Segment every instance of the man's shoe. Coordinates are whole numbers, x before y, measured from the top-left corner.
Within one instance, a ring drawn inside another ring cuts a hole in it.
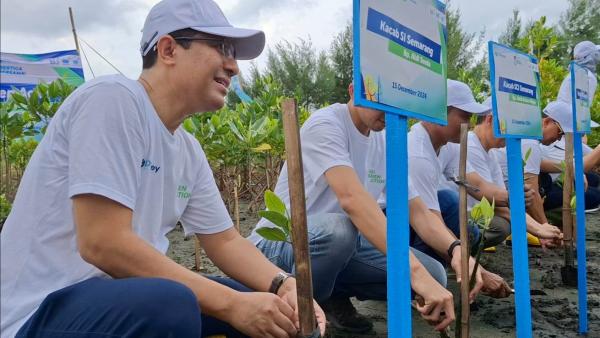
[[[349,298],[332,298],[321,304],[322,308],[331,327],[340,330],[353,333],[364,333],[372,330],[373,326],[372,322],[364,316],[358,313]]]

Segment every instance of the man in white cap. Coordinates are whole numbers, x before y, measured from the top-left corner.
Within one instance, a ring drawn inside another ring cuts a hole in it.
[[[354,87],[352,83],[349,87],[350,100],[345,104],[335,104],[314,112],[300,130],[307,204],[308,230],[314,293],[317,300],[322,303],[330,325],[342,330],[356,333],[369,331],[373,324],[354,309],[349,297],[355,297],[361,300],[387,300],[387,252],[386,229],[388,225],[380,204],[385,204],[385,198],[380,198],[385,189],[387,177],[386,170],[385,112],[353,105]],[[426,306],[419,306],[418,310],[424,318],[434,325],[437,330],[442,330],[454,320],[454,307],[451,293],[445,289],[447,277],[443,266],[432,258],[416,250],[410,250],[410,278],[412,290],[423,298]],[[461,262],[460,249],[452,245],[457,238],[446,231],[435,231],[445,227],[425,206],[408,180],[409,218],[412,226],[460,275]],[[274,226],[263,218],[249,238],[262,252],[279,266],[291,272],[295,269],[291,243],[271,240],[259,236],[257,229]],[[285,164],[276,184],[275,192],[289,207],[288,173]],[[481,287],[482,281],[478,273],[475,285],[469,296],[473,299]],[[471,273],[474,267],[474,260],[470,258]]]
[[[181,127],[182,120],[197,112],[213,111],[222,108],[231,77],[238,73],[237,59],[252,59],[262,52],[265,40],[263,32],[232,27],[216,4],[210,0],[163,0],[151,9],[142,31],[141,48],[144,68],[137,82],[118,75],[98,78],[83,85],[67,98],[51,122],[45,136],[29,162],[1,237],[1,325],[2,337],[162,337],[196,337],[219,334],[235,337],[246,335],[256,337],[295,337],[297,332],[297,309],[295,280],[267,260],[260,252],[237,233],[221,199],[206,158],[199,143]],[[169,244],[166,235],[180,221],[187,235],[195,233],[208,255],[220,269],[245,285],[225,278],[206,278],[179,265],[165,255]],[[315,305],[320,331],[325,327],[323,311]]]
[[[593,97],[597,86],[596,72],[597,66],[600,62],[600,45],[597,45],[590,41],[582,41],[575,45],[573,52],[573,57],[576,62],[587,70],[589,82],[589,93],[590,101]],[[571,90],[571,74],[569,72],[561,84],[557,98],[557,100],[563,101],[570,104],[572,95]]]
[[[485,196],[490,201],[495,200],[495,214],[484,236],[484,247],[492,247],[504,241],[511,232],[509,203],[508,202],[508,192],[505,186],[501,169],[494,156],[490,154],[490,150],[505,147],[505,138],[496,138],[494,134],[494,123],[491,110],[484,114],[477,116],[477,123],[473,131],[468,132],[467,163],[474,171],[466,175],[469,186],[477,189],[467,189],[468,194],[468,211]],[[562,235],[559,229],[552,225],[539,223],[527,214],[526,219],[527,232],[542,239],[541,244],[545,247],[555,247],[559,245],[562,239]],[[452,172],[458,172],[460,152],[460,145],[456,143],[447,143],[441,150],[444,156],[452,159],[449,163]],[[526,184],[524,188],[526,204],[530,205],[542,200],[536,192],[530,185]],[[490,97],[483,104],[491,108]]]
[[[441,156],[440,149],[448,142],[459,142],[460,134],[460,127],[462,123],[469,123],[472,114],[481,115],[489,111],[489,107],[483,105],[476,102],[470,88],[465,83],[449,79],[447,83],[447,114],[448,123],[444,126],[427,122],[421,122],[413,125],[408,135],[408,162],[409,176],[417,192],[424,203],[452,232],[454,237],[458,237],[460,232],[458,214],[458,196],[456,192],[450,189],[443,189],[442,184],[446,177],[457,177],[456,173],[443,172],[450,160]],[[483,292],[498,297],[507,297],[510,293],[510,289],[504,280],[499,276],[488,271],[482,267]],[[411,237],[411,246],[445,263],[431,247],[415,232]],[[470,228],[474,243],[479,239],[479,233],[476,228]],[[452,244],[453,248],[461,242],[457,240]],[[474,170],[469,166],[467,173]],[[449,231],[444,228],[439,231]]]

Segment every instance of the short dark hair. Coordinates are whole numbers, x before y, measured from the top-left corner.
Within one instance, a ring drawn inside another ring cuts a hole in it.
[[[143,65],[143,69],[148,69],[152,67],[156,63],[157,57],[157,50],[152,46],[146,55],[142,57]],[[199,32],[193,29],[189,28],[184,28],[186,29],[177,30],[168,34],[173,38],[186,37],[192,37],[198,34]],[[192,41],[186,40],[176,40],[176,43],[180,45],[185,49],[189,49]]]

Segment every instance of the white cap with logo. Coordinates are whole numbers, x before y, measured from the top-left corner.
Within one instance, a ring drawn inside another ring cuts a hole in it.
[[[448,79],[447,82],[447,106],[451,106],[462,110],[472,114],[476,114],[480,115],[488,113],[490,111],[489,107],[479,103],[477,103],[471,90],[468,85],[462,82],[454,80]]]
[[[586,58],[590,55],[595,53],[600,52],[600,45],[595,45],[593,42],[589,41],[583,41],[576,44],[573,51],[573,55],[575,60],[581,60]]]
[[[256,58],[263,51],[265,43],[265,33],[259,30],[238,28],[234,27],[230,24],[217,4],[211,0],[162,0],[153,7],[146,18],[142,33],[140,48],[141,55],[145,56],[158,41],[160,37],[175,31],[189,28],[201,32],[226,38],[231,41],[234,46],[236,54],[236,59],[245,60]]]
[[[548,117],[559,123],[564,133],[573,132],[573,117],[572,110],[569,104],[562,101],[552,101],[543,109],[543,113]]]

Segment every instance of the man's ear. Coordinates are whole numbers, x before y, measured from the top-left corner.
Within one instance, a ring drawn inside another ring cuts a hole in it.
[[[348,87],[348,91],[350,98],[353,98],[354,94],[354,87],[353,82],[350,82],[349,86]]]
[[[170,65],[174,64],[174,60],[175,50],[177,44],[175,40],[170,35],[165,35],[159,39],[156,45],[157,53],[157,60],[160,60],[162,63]]]

